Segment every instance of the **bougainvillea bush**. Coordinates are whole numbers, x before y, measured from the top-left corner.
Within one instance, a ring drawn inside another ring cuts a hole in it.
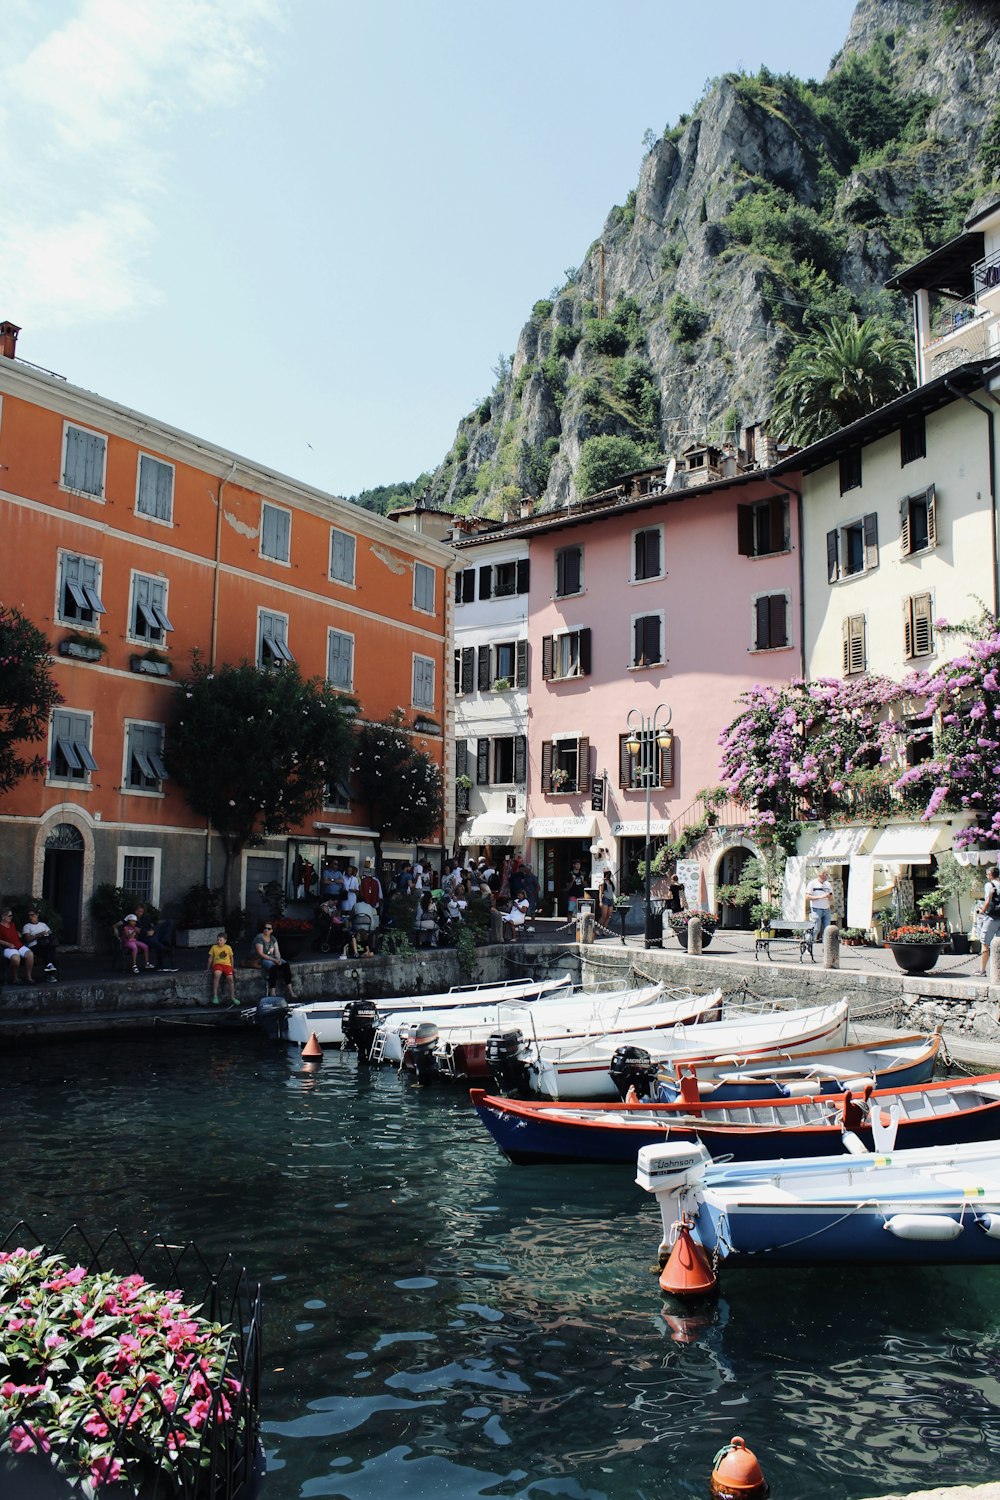
[[[155,1289],[141,1275],[88,1271],[40,1248],[0,1251],[0,1473],[12,1454],[48,1460],[85,1496],[140,1492],[144,1472],[166,1481],[157,1493],[196,1494],[202,1478],[210,1480],[216,1426],[230,1422],[239,1403],[240,1381],[230,1376],[233,1336],[223,1325],[207,1321],[175,1291]]]

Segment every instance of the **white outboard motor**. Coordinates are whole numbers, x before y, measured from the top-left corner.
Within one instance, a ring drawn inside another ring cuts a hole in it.
[[[686,1209],[693,1221],[698,1215],[693,1189],[701,1179],[706,1165],[712,1161],[711,1154],[701,1141],[668,1143],[645,1146],[638,1151],[636,1184],[655,1196],[660,1207],[663,1232],[661,1254],[669,1250],[671,1230]]]

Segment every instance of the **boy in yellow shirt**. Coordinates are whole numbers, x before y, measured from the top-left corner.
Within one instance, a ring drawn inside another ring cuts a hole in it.
[[[217,936],[217,941],[209,949],[207,966],[212,974],[212,1004],[219,1004],[219,990],[220,980],[225,977],[227,984],[228,998],[232,1004],[237,1005],[234,982],[234,959],[233,948],[228,944],[226,931],[220,931]]]

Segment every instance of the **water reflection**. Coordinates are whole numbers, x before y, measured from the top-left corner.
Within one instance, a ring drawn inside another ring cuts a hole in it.
[[[498,1154],[460,1093],[414,1089],[390,1071],[358,1070],[354,1058],[330,1052],[318,1066],[247,1037],[171,1037],[21,1050],[8,1058],[1,1087],[7,1130],[0,1185],[7,1220],[95,1225],[195,1239],[208,1251],[234,1249],[266,1284],[265,1417],[271,1467],[267,1500],[307,1496],[501,1496],[587,1500],[704,1495],[713,1453],[737,1431],[759,1452],[775,1494],[821,1500],[994,1477],[1000,1436],[1000,1271],[728,1272],[716,1300],[693,1308],[661,1298],[653,1273],[659,1214],[625,1168],[513,1168]]]

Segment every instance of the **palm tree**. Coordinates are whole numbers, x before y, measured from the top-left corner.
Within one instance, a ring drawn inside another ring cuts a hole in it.
[[[775,384],[776,400],[771,417],[773,431],[783,440],[803,445],[811,443],[866,415],[913,387],[913,357],[911,343],[900,337],[884,319],[874,315],[860,322],[856,313],[822,323],[813,334],[795,348]]]

